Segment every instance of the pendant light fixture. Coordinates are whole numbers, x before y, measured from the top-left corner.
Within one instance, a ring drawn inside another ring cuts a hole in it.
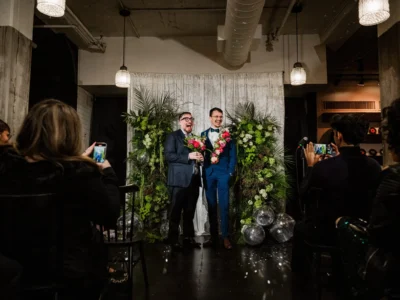
[[[120,10],[120,15],[124,17],[124,21],[123,42],[123,61],[122,65],[118,71],[115,76],[115,84],[117,87],[124,88],[128,88],[130,85],[130,73],[129,73],[127,68],[125,65],[125,49],[126,31],[125,33],[126,27],[126,17],[130,16],[130,11],[125,9]]]
[[[298,14],[302,9],[301,5],[299,4],[295,6],[293,11],[296,13],[296,48],[297,60],[293,67],[292,72],[291,70],[290,77],[291,85],[295,86],[302,85],[306,83],[306,74],[305,70],[299,60],[298,55],[299,57],[298,44]]]
[[[390,17],[389,0],[359,0],[359,23],[364,26],[370,26],[379,24],[385,21]]]
[[[37,0],[37,10],[44,14],[51,17],[61,17],[63,16],[65,12],[66,0]]]

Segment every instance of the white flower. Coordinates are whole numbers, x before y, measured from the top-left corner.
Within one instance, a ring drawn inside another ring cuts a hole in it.
[[[271,133],[269,132],[265,132],[265,137],[267,137],[271,136]]]
[[[249,145],[252,146],[253,146],[253,142],[250,141]]]
[[[249,139],[253,138],[252,137],[252,135],[250,134],[246,134],[246,138]]]
[[[256,200],[260,200],[262,198],[258,195],[257,195],[253,198]]]
[[[245,136],[243,132],[240,134],[241,139],[242,138]]]
[[[262,128],[264,127],[260,124],[261,125],[257,125],[257,129],[260,130],[264,129]]]
[[[273,126],[271,125],[268,126],[268,131],[272,131],[273,130]]]
[[[261,194],[267,193],[266,192],[266,190],[264,189],[262,189],[258,192]]]
[[[253,205],[253,201],[249,200],[248,203],[249,205]]]
[[[248,139],[246,137],[245,139],[244,137],[243,142],[247,143]]]

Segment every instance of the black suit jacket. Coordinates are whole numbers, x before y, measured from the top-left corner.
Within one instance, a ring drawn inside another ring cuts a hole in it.
[[[326,230],[330,230],[334,231],[336,218],[343,216],[350,216],[366,220],[370,215],[373,198],[375,194],[381,170],[381,166],[374,159],[361,155],[359,147],[342,147],[338,156],[318,162],[314,167],[308,169],[307,175],[301,184],[300,193],[307,202],[307,193],[310,188],[317,188],[322,190],[318,210],[318,222]]]
[[[164,149],[164,154],[166,159],[168,163],[168,179],[167,184],[168,186],[181,187],[185,188],[189,186],[191,182],[193,174],[194,166],[195,161],[189,159],[190,149],[185,146],[184,142],[185,136],[181,129],[179,129],[169,134],[165,142]],[[196,176],[196,185],[201,185],[200,180],[200,176]]]

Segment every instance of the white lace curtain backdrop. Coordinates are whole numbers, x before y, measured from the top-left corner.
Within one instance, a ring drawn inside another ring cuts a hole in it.
[[[146,73],[131,73],[131,85],[128,91],[128,111],[133,110],[135,98],[134,89],[142,86],[156,95],[168,92],[176,99],[178,104],[177,112],[186,111],[190,111],[195,119],[194,134],[198,134],[210,126],[209,115],[209,110],[214,107],[219,107],[225,112],[233,113],[237,104],[252,101],[255,105],[257,112],[268,114],[276,118],[282,129],[279,138],[279,144],[283,147],[283,131],[285,110],[284,105],[284,97],[283,72],[276,72],[274,73],[246,73],[224,74],[168,74]],[[206,201],[203,189],[201,190],[194,221],[196,235],[200,235],[207,234],[208,228],[206,225],[208,221]],[[128,126],[128,152],[131,151],[130,141],[132,137],[132,130]],[[230,121],[225,118],[225,125]],[[174,126],[178,128],[178,120]]]

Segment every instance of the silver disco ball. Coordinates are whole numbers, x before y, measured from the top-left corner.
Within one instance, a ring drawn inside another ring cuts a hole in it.
[[[257,224],[261,226],[268,226],[272,224],[274,220],[275,216],[274,212],[271,207],[265,206],[263,206],[259,208],[254,211],[253,216]]]
[[[147,153],[145,152],[142,153],[137,156],[137,158],[138,162],[143,165],[147,165],[149,162],[149,157]]]
[[[160,227],[160,234],[163,239],[166,239],[168,236],[169,228],[169,224],[168,220],[167,220],[163,222]]]
[[[139,233],[143,232],[144,225],[141,219],[137,213],[134,213],[133,220],[133,230],[132,237],[135,238]],[[126,235],[125,238],[130,238],[131,222],[132,218],[132,214],[131,212],[127,212],[125,218],[125,231]],[[122,238],[123,226],[123,216],[122,216],[117,220],[117,224],[118,236],[120,238]]]
[[[290,216],[285,213],[281,213],[277,215],[275,220],[272,226],[269,230],[272,237],[278,242],[282,243],[286,242],[292,238],[295,224],[295,220]]]
[[[255,224],[251,224],[249,225],[245,225],[245,226],[242,231],[245,242],[249,245],[255,246],[260,244],[264,241],[265,237],[265,232],[262,226]]]

